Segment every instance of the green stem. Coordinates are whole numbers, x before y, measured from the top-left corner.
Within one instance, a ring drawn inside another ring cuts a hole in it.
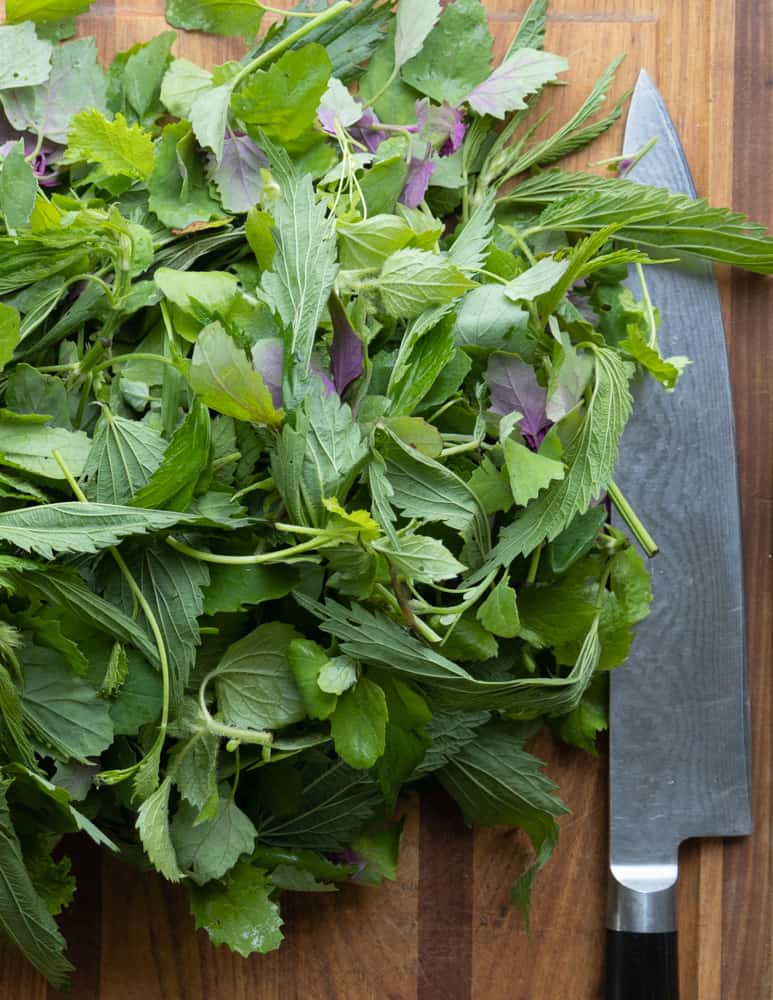
[[[647,556],[651,558],[658,554],[659,547],[633,509],[628,501],[614,482],[609,482],[607,489],[608,496],[625,523]]]
[[[513,240],[513,245],[517,246],[532,266],[536,263],[536,259],[525,241],[525,236],[513,227],[504,227]]]
[[[526,580],[526,584],[532,584],[535,582],[543,550],[543,544],[541,543],[532,553],[530,563]]]
[[[326,544],[325,536],[320,534],[306,542],[280,550],[252,555],[240,556],[223,555],[195,549],[170,536],[166,540],[169,545],[177,551],[199,561],[222,565],[257,565],[282,561],[313,549],[320,548]]]
[[[224,467],[237,462],[242,458],[242,453],[237,451],[224,456],[213,461],[211,466],[212,471],[216,471]]]
[[[273,734],[266,731],[252,731],[226,725],[213,718],[208,709],[206,702],[206,688],[215,673],[210,673],[203,680],[199,689],[199,706],[209,731],[219,736],[247,744],[265,746],[270,746],[273,741]]]
[[[340,0],[336,4],[312,18],[308,22],[264,53],[257,57],[245,66],[231,81],[231,85],[234,90],[247,77],[283,53],[297,42],[321,25],[326,23],[351,6],[350,0]]]
[[[285,18],[290,18],[311,19],[317,17],[316,12],[297,12],[273,7],[261,2],[260,5],[265,13],[275,14]]]
[[[653,305],[650,296],[642,265],[636,262],[635,267],[642,291],[642,297],[645,309],[648,329],[648,343],[651,348],[656,348],[657,344],[657,331]]]
[[[265,479],[244,488],[238,491],[232,495],[231,499],[235,501],[255,491],[268,491],[273,489],[275,485],[273,477],[269,477]]]
[[[394,83],[398,76],[400,67],[396,65],[385,83],[377,92],[374,96],[363,105],[363,110],[373,107]]]
[[[91,369],[94,375],[114,365],[136,361],[143,361],[156,362],[170,366],[177,370],[176,364],[172,359],[161,355],[151,353],[138,352],[114,356],[96,365]]]

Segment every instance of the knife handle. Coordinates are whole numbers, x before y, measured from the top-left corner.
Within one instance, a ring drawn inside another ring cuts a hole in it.
[[[679,994],[677,950],[677,932],[643,933],[607,930],[607,1000],[678,1000]]]

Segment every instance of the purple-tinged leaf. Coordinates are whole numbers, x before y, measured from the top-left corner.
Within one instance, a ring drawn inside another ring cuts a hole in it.
[[[525,97],[541,89],[543,85],[556,79],[556,74],[569,68],[567,61],[562,57],[533,49],[524,48],[516,51],[508,58],[484,81],[472,90],[465,100],[479,115],[488,114],[501,119],[508,111],[526,108]]]
[[[424,199],[437,164],[430,159],[426,159],[412,159],[409,165],[408,173],[405,185],[399,199],[400,202],[410,208],[417,208]]]
[[[382,124],[378,117],[372,109],[367,109],[356,123],[349,131],[353,140],[359,143],[372,153],[376,152],[381,144],[387,139],[387,133],[378,129],[377,126]]]
[[[432,105],[427,98],[416,103],[417,125],[420,138],[428,143],[435,149],[439,150],[441,156],[450,155],[458,150],[463,142],[466,131],[463,111],[446,103],[440,106]]]
[[[363,345],[350,323],[342,305],[336,297],[332,295],[329,305],[334,331],[334,335],[330,351],[331,369],[336,390],[341,397],[349,385],[363,374],[364,369],[363,356]]]
[[[324,367],[319,357],[316,353],[312,355],[310,366],[311,373],[319,378],[324,386],[326,397],[337,391],[328,371]]]
[[[492,354],[489,360],[486,378],[490,389],[491,412],[504,416],[517,411],[523,415],[518,429],[532,446],[537,446],[551,425],[546,412],[547,390],[539,385],[532,367],[513,355],[501,354]]]
[[[283,393],[282,389],[284,349],[281,339],[277,338],[266,338],[257,342],[252,348],[252,361],[254,369],[262,378],[271,395],[274,406],[278,409],[283,405]]]
[[[324,131],[335,136],[335,121],[337,120],[342,127],[347,128],[354,125],[362,118],[363,112],[362,104],[353,97],[343,83],[335,77],[331,77],[326,90],[322,97],[317,115]]]
[[[224,209],[231,213],[238,214],[248,212],[259,202],[262,190],[262,169],[268,167],[268,161],[265,155],[249,136],[230,133],[225,139],[221,161],[218,165],[214,154],[208,158],[208,175],[215,185]]]

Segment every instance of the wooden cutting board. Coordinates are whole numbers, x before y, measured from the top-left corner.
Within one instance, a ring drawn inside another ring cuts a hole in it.
[[[602,997],[606,836],[606,760],[574,753],[545,739],[537,746],[573,812],[563,820],[559,850],[538,882],[529,937],[507,904],[507,889],[527,855],[520,835],[502,830],[467,832],[454,805],[442,795],[404,804],[407,823],[399,880],[383,891],[351,888],[334,895],[290,897],[283,900],[286,939],[279,953],[246,961],[210,946],[205,934],[194,932],[182,891],[151,875],[142,876],[76,846],[77,901],[62,923],[78,970],[70,1000],[469,1000],[591,1000]],[[689,844],[682,852],[680,956],[683,1000],[769,1000],[771,994],[771,752],[772,684],[771,488],[773,477],[773,360],[768,317],[773,315],[772,281],[725,272],[720,276],[735,388],[744,510],[753,718],[755,833],[748,841]],[[631,87],[641,66],[657,80],[680,132],[699,192],[719,204],[729,204],[773,225],[773,128],[773,0],[552,0],[548,48],[571,58],[570,86],[550,92],[555,124],[578,106],[594,79],[616,54],[627,53],[613,96]],[[164,29],[164,0],[98,0],[81,22],[80,33],[97,35],[103,59]],[[0,1000],[50,1000],[57,995],[11,951],[0,951]],[[176,53],[210,64],[241,54],[237,43],[190,34],[178,40]],[[500,57],[526,7],[526,0],[487,0]],[[573,162],[579,168],[620,151],[622,124]]]

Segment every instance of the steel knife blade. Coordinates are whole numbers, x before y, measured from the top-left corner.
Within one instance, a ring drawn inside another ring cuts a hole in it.
[[[654,597],[651,616],[639,628],[628,665],[612,672],[610,702],[610,855],[608,995],[615,1000],[677,997],[675,897],[679,844],[691,837],[748,835],[751,831],[751,779],[740,507],[733,410],[725,335],[713,266],[700,260],[685,264],[646,267],[645,281],[663,319],[658,338],[663,356],[686,355],[693,360],[673,393],[667,393],[651,378],[636,381],[634,414],[623,436],[616,482],[659,544],[660,551],[651,564]],[[658,143],[630,172],[630,180],[697,197],[676,128],[652,79],[642,70],[634,92],[625,132],[624,153],[630,156],[655,136]]]

